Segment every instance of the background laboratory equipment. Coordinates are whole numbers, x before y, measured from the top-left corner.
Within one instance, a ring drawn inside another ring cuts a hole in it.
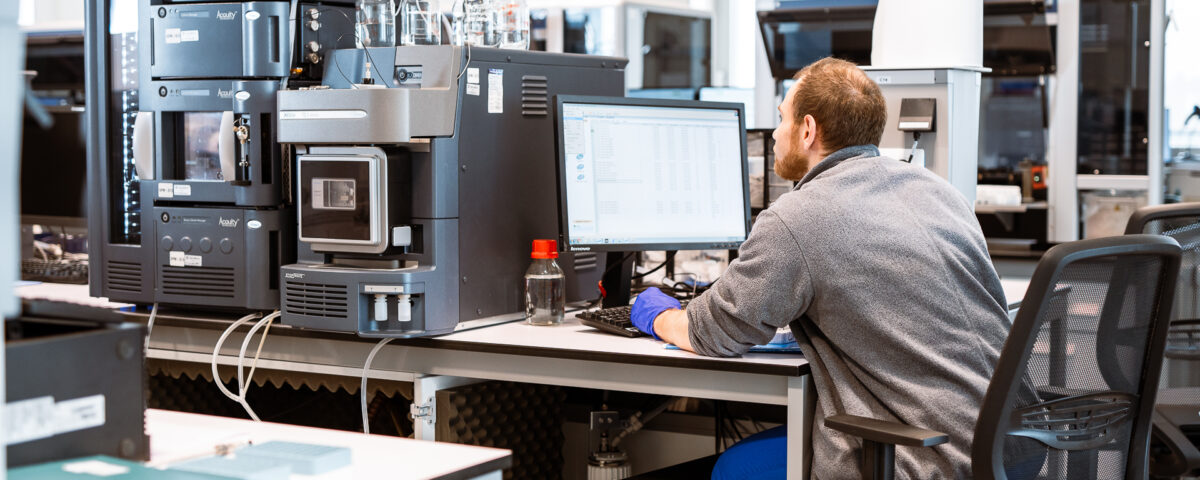
[[[493,11],[496,19],[495,26],[498,39],[499,48],[522,49],[529,49],[529,39],[530,17],[525,0],[495,0],[493,4]]]
[[[281,267],[282,321],[292,327],[355,332],[364,337],[410,337],[436,335],[525,314],[524,281],[531,239],[552,238],[559,231],[553,99],[563,94],[622,95],[625,61],[619,58],[439,45],[422,45],[369,50],[374,68],[385,73],[378,83],[389,88],[356,89],[332,68],[325,77],[326,89],[280,91],[277,116],[281,142],[291,145],[295,153],[298,226],[297,263]],[[570,273],[562,288],[567,302],[592,298],[604,267],[593,251],[559,252],[562,268]],[[328,61],[358,72],[369,59],[364,49],[337,49]],[[354,204],[343,194],[344,202],[325,203],[328,180],[354,181]],[[312,116],[313,111],[362,111],[363,115]],[[406,316],[396,313],[403,298]]]
[[[456,36],[455,41],[457,45],[486,46],[497,46],[498,40],[495,29],[495,19],[493,13],[493,0],[460,0],[456,6],[454,15]]]
[[[357,0],[356,7],[357,20],[356,27],[356,33],[357,47],[361,48],[370,47],[394,47],[396,43],[395,19],[397,12],[395,0]]]
[[[440,2],[436,0],[403,0],[401,7],[401,44],[406,45],[437,45],[441,43],[441,23]]]
[[[525,275],[526,322],[532,325],[559,325],[563,322],[565,306],[565,275],[557,263],[558,254],[556,240],[533,240],[533,249],[531,255],[532,262]]]
[[[294,217],[290,180],[292,165],[276,141],[275,96],[279,90],[313,85],[323,77],[326,51],[354,46],[354,1],[205,3],[185,1],[141,0],[120,2],[87,2],[87,34],[86,103],[88,192],[88,256],[92,295],[135,304],[168,304],[179,307],[238,310],[273,309],[279,307],[279,266],[295,262]]]

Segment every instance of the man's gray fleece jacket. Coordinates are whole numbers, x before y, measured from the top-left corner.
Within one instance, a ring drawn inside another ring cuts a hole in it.
[[[731,357],[770,340],[777,328],[789,324],[811,366],[818,397],[813,433],[813,475],[820,480],[861,478],[857,470],[860,441],[823,427],[825,416],[847,413],[901,422],[950,434],[950,442],[934,448],[897,448],[896,478],[969,478],[970,451],[976,415],[1010,326],[1003,292],[971,204],[948,183],[926,169],[881,156],[874,145],[843,148],[816,164],[793,191],[784,195],[759,216],[735,260],[715,285],[687,307],[691,342],[699,354]]]

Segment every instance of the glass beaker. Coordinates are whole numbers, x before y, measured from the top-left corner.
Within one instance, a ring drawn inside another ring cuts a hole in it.
[[[394,47],[396,43],[396,34],[395,21],[398,11],[394,0],[357,0],[356,5],[357,18],[356,27],[356,44],[357,48],[376,47]]]
[[[401,45],[437,45],[441,43],[441,37],[442,17],[438,0],[403,0],[401,7]]]
[[[525,0],[499,0],[494,7],[494,11],[497,16],[496,25],[496,30],[498,38],[498,44],[499,48],[520,49],[527,50],[529,45],[530,16]]]

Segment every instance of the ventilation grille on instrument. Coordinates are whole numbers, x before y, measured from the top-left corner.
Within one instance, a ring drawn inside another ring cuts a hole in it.
[[[142,268],[140,264],[127,262],[113,261],[107,261],[107,286],[108,290],[138,294],[142,293]]]
[[[598,266],[598,254],[592,252],[574,253],[574,270],[577,272],[595,270]]]
[[[285,285],[284,302],[287,313],[291,314],[330,318],[348,318],[349,302],[346,285],[317,284],[287,281]]]
[[[544,76],[530,75],[524,75],[522,78],[521,88],[522,96],[522,114],[526,116],[547,116],[549,111],[548,94],[548,78]]]
[[[162,266],[160,279],[161,293],[168,295],[176,295],[198,297],[231,298],[235,297],[235,273],[233,268],[225,267],[184,267]]]

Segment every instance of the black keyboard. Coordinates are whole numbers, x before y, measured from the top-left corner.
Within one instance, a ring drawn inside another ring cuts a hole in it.
[[[581,324],[612,334],[633,338],[649,336],[636,328],[630,318],[631,306],[620,306],[582,312],[576,315]],[[685,308],[689,300],[681,300],[681,306]]]
[[[75,284],[88,284],[89,265],[86,259],[58,259],[54,260],[34,259],[26,259],[21,262],[21,276],[22,280]]]

